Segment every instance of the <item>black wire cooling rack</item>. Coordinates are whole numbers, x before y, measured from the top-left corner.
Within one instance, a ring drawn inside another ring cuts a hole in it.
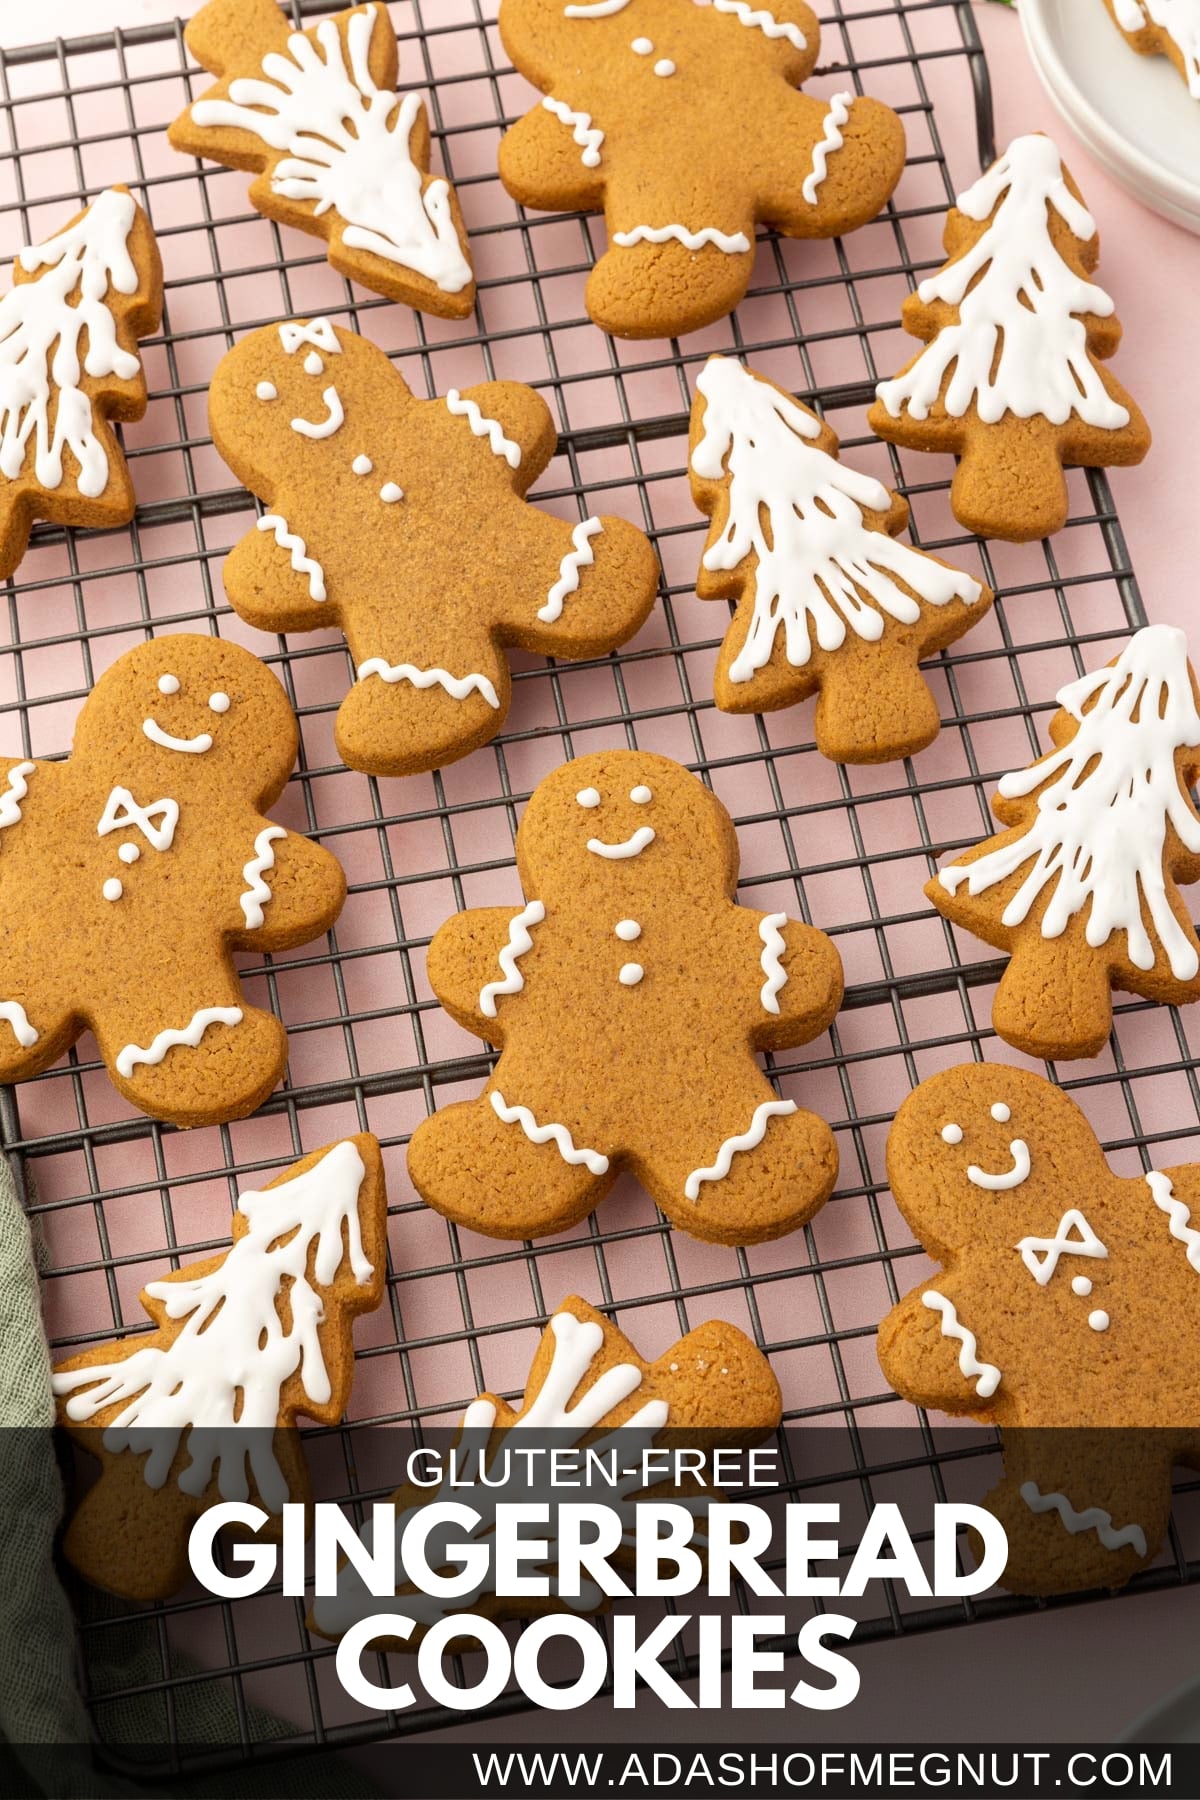
[[[946,501],[949,461],[900,453],[862,435],[874,383],[906,357],[898,301],[939,257],[942,213],[974,167],[949,168],[938,124],[973,105],[979,162],[994,156],[988,74],[969,6],[945,0],[857,7],[834,0],[813,93],[848,85],[886,98],[904,117],[911,155],[898,195],[880,219],[844,242],[809,246],[763,237],[751,295],[733,318],[681,343],[618,345],[588,324],[580,296],[603,226],[584,215],[523,215],[498,188],[494,147],[529,96],[504,59],[489,0],[410,0],[394,5],[403,85],[428,93],[437,151],[463,202],[481,279],[475,318],[448,326],[354,290],[328,269],[322,247],[249,211],[243,177],[171,153],[163,128],[207,79],[190,65],[179,24],[0,52],[0,242],[36,241],[109,181],[127,181],[156,226],[167,272],[163,332],[144,346],[152,401],[145,422],[123,433],[140,501],[130,528],[100,535],[36,526],[29,555],[4,593],[8,640],[0,649],[0,723],[9,755],[65,754],[75,713],[98,673],[129,644],[157,631],[206,630],[245,640],[275,668],[299,713],[304,743],[284,815],[344,858],[351,896],[335,932],[295,955],[245,963],[245,980],[289,1025],[290,1077],[253,1121],[183,1135],[126,1111],[85,1044],[36,1082],[0,1094],[0,1127],[44,1247],[47,1320],[60,1351],[146,1326],[136,1295],[146,1278],[224,1245],[234,1194],[346,1130],[374,1129],[385,1145],[391,1201],[388,1300],[359,1330],[354,1419],[445,1426],[485,1386],[516,1394],[538,1333],[561,1296],[577,1287],[652,1353],[705,1317],[730,1317],[769,1352],[784,1389],[788,1424],[836,1423],[845,1432],[846,1474],[868,1505],[899,1475],[923,1477],[932,1498],[951,1492],[966,1440],[921,1419],[899,1464],[884,1424],[911,1417],[884,1388],[872,1351],[877,1319],[921,1275],[920,1253],[887,1197],[882,1145],[894,1107],[923,1076],[964,1057],[1018,1060],[992,1037],[988,1012],[1000,964],[931,914],[919,890],[942,856],[984,833],[996,774],[1032,755],[1061,681],[1106,659],[1145,618],[1104,474],[1071,474],[1071,523],[1051,543],[979,546],[956,529]],[[642,1195],[622,1187],[584,1226],[539,1247],[495,1244],[458,1231],[423,1208],[404,1178],[403,1144],[420,1116],[482,1080],[489,1058],[445,1019],[424,982],[423,949],[438,921],[460,906],[517,899],[511,839],[527,793],[559,761],[606,742],[665,749],[699,772],[732,806],[743,847],[742,894],[815,920],[837,939],[848,970],[846,1003],[828,1038],[773,1066],[835,1125],[843,1168],[837,1195],[808,1229],[781,1244],[731,1251],[674,1236]],[[293,313],[326,312],[383,343],[419,392],[498,375],[530,380],[558,414],[561,444],[537,498],[567,518],[622,510],[653,535],[665,568],[660,608],[625,653],[573,668],[520,658],[508,730],[465,762],[434,776],[382,783],[344,771],[332,750],[331,717],[351,672],[341,640],[265,638],[242,627],[225,604],[218,565],[255,510],[211,450],[204,405],[211,368],[242,331]],[[881,769],[841,770],[816,755],[806,708],[744,721],[714,711],[710,673],[726,615],[692,593],[705,525],[688,500],[684,465],[691,384],[711,349],[733,349],[817,406],[841,432],[847,451],[908,495],[917,542],[982,569],[998,595],[994,615],[931,668],[945,730],[922,758]],[[216,1683],[233,1699],[242,1756],[442,1726],[460,1716],[429,1707],[376,1720],[350,1708],[297,1603],[292,1641],[263,1637],[253,1604],[190,1595],[144,1613],[117,1605],[82,1627],[85,1681],[113,1627],[149,1618],[150,1668],[92,1695],[100,1724],[134,1692],[160,1694],[167,1734],[180,1737],[182,1695]],[[1060,1072],[1124,1173],[1198,1153],[1200,1102],[1186,1020],[1173,1011],[1122,1001],[1107,1054]],[[860,1621],[859,1640],[1023,1610],[1012,1598],[919,1606],[889,1594]],[[1164,1556],[1133,1589],[1184,1583],[1200,1571],[1181,1525],[1193,1482]],[[342,1495],[377,1498],[337,1430],[319,1435]],[[256,1697],[294,1725],[294,1737],[263,1741],[253,1723]],[[181,1676],[174,1652],[201,1645],[202,1666]],[[296,21],[331,8],[297,0]]]

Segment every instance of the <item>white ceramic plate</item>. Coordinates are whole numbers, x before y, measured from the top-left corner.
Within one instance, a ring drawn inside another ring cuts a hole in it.
[[[1031,58],[1055,107],[1105,168],[1149,207],[1200,234],[1200,105],[1167,57],[1140,57],[1120,34],[1101,0],[1021,0],[1018,9]]]

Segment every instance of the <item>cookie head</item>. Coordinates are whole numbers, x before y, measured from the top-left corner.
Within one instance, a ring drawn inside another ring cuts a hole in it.
[[[736,840],[726,811],[701,781],[668,759],[641,751],[603,751],[571,761],[542,781],[531,799],[518,836],[518,858],[528,891],[542,898],[608,904],[616,894],[661,890],[663,902],[693,897],[711,902],[715,891],[731,892],[737,866]]]
[[[1078,1107],[1056,1086],[1025,1070],[971,1063],[944,1072],[921,1084],[899,1108],[888,1139],[888,1174],[899,1207],[922,1241],[936,1254],[945,1249],[966,1248],[978,1238],[1014,1242],[1014,1224],[1052,1209],[1064,1194],[1078,1192],[1103,1178],[1107,1167],[1093,1131]]]
[[[296,724],[283,689],[264,664],[242,647],[206,636],[182,634],[145,643],[126,653],[103,675],[82,711],[75,736],[75,756],[91,757],[129,787],[134,773],[164,792],[224,789],[267,802],[280,792],[297,754]]]

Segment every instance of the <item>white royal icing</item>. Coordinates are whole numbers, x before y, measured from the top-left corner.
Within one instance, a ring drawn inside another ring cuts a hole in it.
[[[996,423],[1008,412],[1020,418],[1042,416],[1061,426],[1074,414],[1097,428],[1116,430],[1130,423],[1127,410],[1112,400],[1088,354],[1083,314],[1111,317],[1115,305],[1105,290],[1077,275],[1060,256],[1050,236],[1048,208],[1056,212],[1077,239],[1086,242],[1096,234],[1094,219],[1068,189],[1058,150],[1048,137],[1033,134],[1015,138],[1003,155],[955,202],[959,211],[977,222],[992,220],[972,248],[919,285],[918,296],[925,305],[938,301],[958,308],[958,323],[943,327],[907,371],[877,386],[878,398],[892,417],[927,418],[949,374],[943,404],[948,415],[961,418],[974,401],[981,422]]]
[[[639,56],[646,56],[652,53],[654,48],[653,41],[645,36],[641,36],[631,41],[630,49]]]
[[[278,330],[282,348],[290,356],[305,344],[329,354],[341,354],[341,347],[331,322],[327,317],[321,316],[307,322],[287,321],[280,324]]]
[[[587,787],[577,792],[575,798],[578,805],[585,809],[593,809],[601,804],[601,797],[599,791],[594,787]]]
[[[806,40],[799,26],[792,22],[780,22],[765,8],[752,9],[747,0],[711,0],[715,12],[735,17],[743,26],[760,30],[768,38],[773,40],[785,38],[798,50],[806,48]],[[703,5],[709,4],[709,0],[695,0],[695,4]]]
[[[519,1123],[526,1137],[537,1146],[552,1141],[565,1162],[572,1166],[585,1165],[593,1176],[600,1176],[608,1170],[609,1160],[605,1155],[586,1147],[577,1147],[566,1127],[556,1123],[540,1125],[529,1108],[520,1105],[508,1106],[499,1090],[493,1090],[489,1096],[491,1105],[499,1118],[506,1124]]]
[[[996,1102],[990,1108],[990,1115],[996,1122],[1007,1123],[1011,1118],[1011,1109],[1006,1103]]]
[[[956,1122],[949,1122],[940,1130],[940,1137],[947,1145],[956,1146],[962,1142],[964,1134],[962,1129]]]
[[[305,541],[297,534],[291,532],[285,519],[281,515],[263,514],[257,522],[257,530],[262,531],[272,531],[277,545],[290,552],[290,561],[292,569],[307,576],[310,599],[323,602],[327,597],[323,570],[319,562],[307,556]]]
[[[782,929],[787,923],[787,916],[784,912],[764,916],[759,925],[759,935],[764,947],[759,961],[765,978],[759,995],[764,1010],[777,1015],[780,1010],[777,995],[787,982],[787,974],[782,965],[781,958],[787,948]]]
[[[1148,1173],[1145,1177],[1156,1206],[1168,1216],[1170,1234],[1184,1246],[1188,1262],[1196,1272],[1200,1274],[1200,1231],[1190,1225],[1190,1208],[1175,1196],[1172,1180],[1166,1174],[1155,1171]]]
[[[676,72],[676,65],[670,58],[664,58],[657,61],[653,66],[653,72],[657,77],[664,78],[669,77]]]
[[[397,484],[393,482],[387,482],[381,487],[379,499],[386,504],[393,504],[403,498],[403,489]]]
[[[138,830],[150,846],[160,853],[171,847],[180,812],[178,801],[167,797],[154,801],[144,808],[137,803],[130,790],[122,786],[115,786],[110,792],[97,827],[97,835],[103,837],[114,831],[129,828]],[[136,860],[136,845],[134,858],[128,858],[124,851],[131,846],[123,846],[118,853],[125,860]]]
[[[1124,30],[1132,33],[1145,28],[1147,20],[1168,34],[1180,51],[1185,65],[1184,71],[1189,93],[1200,100],[1200,0],[1140,0],[1113,0],[1118,21]]]
[[[119,1074],[126,1079],[130,1078],[135,1068],[142,1064],[158,1066],[173,1047],[198,1047],[205,1032],[212,1024],[222,1024],[231,1027],[241,1023],[243,1015],[239,1007],[210,1007],[197,1010],[184,1029],[165,1028],[156,1035],[149,1046],[143,1047],[130,1043],[118,1053],[115,1065]]]
[[[110,877],[103,882],[101,892],[105,901],[114,902],[122,897],[124,891],[122,882],[117,877]]]
[[[408,682],[419,689],[441,686],[452,698],[460,701],[466,699],[470,693],[478,691],[491,707],[498,708],[500,703],[491,679],[480,673],[471,673],[457,678],[441,667],[422,669],[410,663],[390,664],[382,657],[372,657],[360,664],[357,671],[359,681],[374,674],[387,683]]]
[[[988,1191],[1005,1191],[1021,1185],[1030,1175],[1031,1159],[1028,1147],[1024,1140],[1016,1138],[1008,1145],[1013,1160],[1010,1169],[999,1174],[993,1174],[974,1164],[969,1165],[966,1171],[968,1180],[978,1187]]]
[[[366,250],[428,278],[443,292],[458,293],[472,278],[454,225],[447,181],[436,178],[422,191],[422,174],[411,157],[410,138],[421,110],[420,95],[384,93],[370,74],[369,55],[373,32],[393,30],[385,8],[355,10],[348,20],[345,50],[335,21],[326,18],[316,29],[316,43],[297,32],[288,37],[286,54],[274,50],[262,60],[262,78],[240,78],[231,83],[228,98],[195,102],[190,116],[197,126],[246,130],[274,150],[287,153],[271,172],[271,191],[286,198],[314,203],[314,217],[335,209],[343,221],[342,240],[349,248]]]
[[[791,1100],[772,1099],[761,1103],[755,1110],[750,1126],[745,1132],[731,1137],[721,1144],[713,1165],[695,1170],[687,1177],[684,1187],[685,1197],[694,1202],[698,1200],[701,1184],[722,1180],[728,1175],[734,1155],[758,1147],[765,1137],[768,1122],[771,1117],[789,1115],[797,1111],[796,1103]]]
[[[801,668],[811,660],[813,643],[826,652],[841,648],[849,629],[865,641],[878,641],[885,629],[885,615],[907,625],[920,619],[920,601],[939,608],[956,598],[972,604],[983,591],[977,582],[881,532],[867,530],[862,511],[888,512],[893,497],[881,483],[843,464],[815,446],[821,425],[804,409],[731,358],[712,357],[698,377],[697,388],[705,400],[703,433],[690,458],[693,472],[713,482],[729,476],[729,517],[723,533],[704,553],[703,566],[712,571],[736,569],[750,554],[756,557],[753,613],[745,641],[728,671],[732,682],[747,682],[768,663],[781,628],[790,665]]]
[[[198,1278],[147,1283],[146,1293],[161,1304],[167,1319],[186,1322],[168,1346],[148,1345],[123,1359],[53,1373],[53,1392],[67,1399],[67,1417],[83,1424],[116,1402],[129,1402],[104,1430],[103,1445],[110,1453],[149,1451],[142,1474],[152,1490],[164,1487],[185,1430],[190,1458],[176,1478],[182,1493],[202,1497],[219,1463],[218,1491],[224,1500],[246,1500],[250,1491],[249,1475],[265,1508],[277,1514],[290,1496],[271,1442],[285,1383],[299,1371],[305,1395],[316,1406],[327,1404],[333,1392],[318,1328],[327,1321],[323,1290],[332,1286],[345,1260],[361,1286],[375,1273],[365,1254],[358,1206],[366,1171],[356,1145],[348,1140],[336,1145],[311,1169],[276,1187],[240,1195],[237,1210],[250,1223],[215,1270]],[[276,1302],[286,1292],[290,1324],[285,1332]]]
[[[844,146],[842,128],[848,121],[854,97],[852,92],[840,92],[833,95],[824,119],[822,137],[814,146],[811,169],[801,188],[803,198],[812,206],[818,204],[818,191],[827,174],[829,156]]]
[[[344,410],[336,388],[331,385],[323,390],[322,399],[327,409],[326,419],[313,422],[296,416],[291,421],[291,428],[299,434],[314,440],[321,440],[332,436],[344,422]]]
[[[530,1479],[527,1455],[486,1454],[498,1413],[493,1401],[481,1397],[464,1414],[456,1468],[414,1506],[397,1513],[393,1527],[397,1551],[420,1506],[455,1500],[467,1503],[478,1518],[466,1533],[461,1524],[438,1527],[429,1534],[425,1553],[430,1568],[453,1562],[450,1546],[467,1538],[482,1543],[494,1536],[498,1504],[522,1500],[550,1501],[549,1520],[542,1533],[547,1553],[543,1567],[551,1594],[559,1593],[559,1511],[551,1485]],[[589,1450],[617,1449],[615,1436],[595,1435],[607,1417],[642,1387],[644,1376],[637,1366],[622,1362],[593,1377],[592,1365],[604,1346],[604,1330],[595,1320],[581,1321],[565,1310],[551,1317],[552,1357],[536,1397],[527,1400],[511,1428],[515,1449],[522,1431],[534,1430],[556,1446],[577,1446],[587,1437]],[[605,1491],[605,1505],[619,1516],[623,1543],[634,1543],[638,1503],[634,1497],[645,1484],[640,1451],[669,1421],[668,1403],[660,1398],[644,1401],[621,1427],[620,1475]],[[370,1593],[359,1571],[347,1561],[338,1571],[336,1594],[315,1599],[312,1614],[319,1629],[336,1637],[380,1608],[381,1601]],[[402,1594],[401,1607],[426,1627],[450,1613],[475,1607],[485,1594],[495,1592],[498,1575],[492,1558],[474,1588],[451,1599],[419,1592]],[[585,1577],[565,1601],[573,1611],[593,1611],[604,1600],[599,1586]],[[365,1545],[373,1551],[373,1522],[369,1517],[361,1534]],[[403,1564],[397,1556],[397,1573],[403,1577]]]
[[[1106,1260],[1108,1251],[1080,1210],[1073,1208],[1065,1211],[1060,1220],[1053,1238],[1026,1236],[1015,1245],[1038,1285],[1046,1286],[1055,1272],[1061,1255],[1067,1254]]]
[[[459,390],[452,388],[446,394],[446,405],[452,414],[467,418],[472,433],[478,437],[487,437],[493,453],[503,458],[511,469],[516,470],[521,461],[521,451],[519,446],[505,435],[498,422],[485,417],[475,401],[460,394]]]
[[[1072,1279],[1071,1286],[1073,1292],[1080,1297],[1085,1297],[1091,1294],[1093,1287],[1092,1281],[1087,1276],[1077,1276]]]
[[[958,1361],[960,1372],[967,1378],[975,1378],[976,1393],[981,1398],[991,1398],[1002,1380],[1001,1372],[996,1366],[979,1360],[976,1335],[960,1322],[953,1302],[932,1288],[922,1295],[922,1302],[924,1306],[939,1313],[941,1317],[940,1328],[942,1336],[957,1339],[961,1345]]]
[[[6,788],[0,795],[0,829],[13,825],[22,818],[21,803],[28,796],[27,778],[35,771],[35,763],[28,761],[14,765],[8,772]]]
[[[575,2],[564,6],[564,16],[571,18],[598,18],[612,16],[624,10],[631,0],[573,0]]]
[[[230,696],[218,690],[209,696],[208,705],[211,711],[219,715],[227,713],[231,704]]]
[[[1000,917],[1006,928],[1022,924],[1044,889],[1053,888],[1040,923],[1042,937],[1060,937],[1071,918],[1089,907],[1085,936],[1090,947],[1101,948],[1115,930],[1126,932],[1128,960],[1138,969],[1151,970],[1158,959],[1142,916],[1145,907],[1176,980],[1191,980],[1200,969],[1196,948],[1170,907],[1163,866],[1168,823],[1189,852],[1200,853],[1200,826],[1177,775],[1175,756],[1179,748],[1200,746],[1200,725],[1189,676],[1184,633],[1157,624],[1137,631],[1113,666],[1090,673],[1060,689],[1056,699],[1080,725],[1069,742],[1029,768],[1004,775],[998,790],[1007,799],[1021,798],[1040,788],[1035,818],[1026,831],[970,864],[950,864],[937,878],[950,895],[963,885],[972,897],[1005,880],[1029,862],[1032,866]]]
[[[1061,1493],[1043,1493],[1034,1481],[1026,1481],[1020,1488],[1021,1497],[1030,1510],[1037,1514],[1053,1511],[1058,1513],[1065,1528],[1072,1535],[1095,1531],[1106,1550],[1115,1551],[1128,1546],[1133,1548],[1139,1557],[1145,1557],[1147,1553],[1145,1534],[1140,1525],[1132,1524],[1114,1530],[1111,1514],[1099,1507],[1091,1507],[1079,1513]]]
[[[181,684],[178,676],[168,672],[160,676],[156,684],[159,692],[165,696],[173,696],[180,691]]]
[[[625,919],[618,922],[614,928],[614,934],[621,942],[633,942],[640,938],[642,930],[640,923],[631,919]]]
[[[603,527],[599,518],[591,517],[576,525],[572,533],[573,549],[564,556],[561,562],[558,579],[549,590],[545,604],[538,611],[537,618],[546,623],[555,622],[561,615],[565,598],[579,589],[581,567],[594,565],[595,555],[589,540],[602,532]]]
[[[1109,1328],[1110,1320],[1109,1314],[1101,1308],[1089,1314],[1088,1323],[1090,1328],[1097,1332],[1104,1332]]]
[[[614,232],[612,242],[620,247],[631,247],[643,242],[662,244],[672,240],[680,242],[687,250],[696,251],[707,246],[713,246],[728,254],[748,252],[752,245],[744,232],[726,233],[715,227],[703,227],[695,231],[677,222],[660,226],[638,225],[630,230]]]
[[[0,1001],[0,1019],[9,1023],[21,1047],[27,1049],[38,1041],[39,1033],[32,1027],[22,1004],[17,1001]]]
[[[564,125],[572,128],[573,141],[581,147],[581,161],[585,167],[597,167],[601,160],[601,148],[606,134],[600,129],[593,126],[591,117],[588,113],[570,108],[566,103],[551,96],[544,96],[542,106]]]
[[[132,864],[138,861],[141,853],[138,845],[128,842],[121,845],[118,849],[118,857],[123,863]]]
[[[263,907],[272,897],[271,889],[263,878],[265,871],[274,867],[275,854],[271,844],[286,837],[287,833],[282,827],[271,825],[259,832],[254,841],[255,856],[243,867],[243,877],[248,886],[239,899],[248,929],[256,929],[262,926],[264,919]]]
[[[142,729],[144,734],[148,739],[161,747],[189,754],[202,754],[211,749],[213,740],[210,734],[202,733],[186,740],[167,733],[151,716],[143,721]]]
[[[319,375],[324,372],[324,363],[317,351],[312,351],[305,358],[303,365],[305,372],[313,376]]]
[[[351,464],[352,472],[357,475],[362,476],[372,473],[374,466],[372,460],[364,454],[359,454],[354,457]]]
[[[644,784],[639,784],[630,790],[629,797],[633,803],[641,805],[649,803],[653,798],[652,790]]]
[[[647,826],[640,826],[627,840],[614,844],[610,844],[596,838],[588,839],[586,848],[592,853],[609,860],[622,860],[637,856],[655,839],[655,831]]]
[[[69,448],[78,463],[76,482],[79,493],[92,499],[104,493],[109,475],[107,452],[94,427],[92,399],[79,387],[83,377],[132,379],[140,373],[140,359],[118,345],[115,316],[105,301],[109,291],[130,296],[138,290],[139,278],[127,245],[136,210],[131,196],[109,189],[98,196],[75,224],[38,246],[22,249],[17,260],[27,273],[45,270],[38,280],[13,286],[0,300],[0,474],[13,481],[23,473],[31,442],[33,449],[32,473],[42,488],[59,488],[64,478],[63,451]]]
[[[641,982],[644,976],[644,967],[636,962],[630,962],[622,965],[618,973],[618,979],[621,985],[628,987],[636,986]]]
[[[267,380],[261,380],[256,385],[255,392],[258,399],[264,402],[275,400],[278,396],[278,391],[275,384]]]
[[[541,902],[534,900],[510,920],[508,942],[499,953],[499,962],[504,979],[486,984],[479,993],[479,1008],[486,1018],[496,1018],[496,1002],[498,997],[515,993],[524,988],[524,978],[517,965],[517,960],[531,949],[533,942],[528,926],[542,923],[545,918],[545,907]]]

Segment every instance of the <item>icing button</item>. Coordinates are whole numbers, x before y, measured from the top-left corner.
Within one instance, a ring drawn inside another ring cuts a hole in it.
[[[623,942],[632,942],[640,937],[642,928],[637,921],[630,919],[622,919],[614,928],[614,935]]]
[[[623,965],[619,972],[618,978],[621,984],[627,987],[635,986],[643,979],[644,971],[641,965],[632,962]]]
[[[1106,1331],[1109,1327],[1110,1319],[1106,1311],[1099,1309],[1089,1314],[1088,1323],[1091,1329],[1098,1332]]]

